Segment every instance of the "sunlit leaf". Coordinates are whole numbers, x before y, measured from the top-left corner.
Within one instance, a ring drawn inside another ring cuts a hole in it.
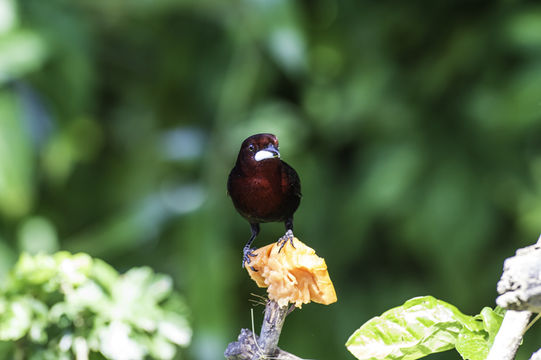
[[[461,331],[456,344],[456,349],[464,359],[475,360],[484,360],[487,356],[491,346],[503,320],[503,315],[501,309],[494,310],[488,307],[484,307],[479,315],[474,317],[478,320],[482,320],[484,331],[474,332],[466,328]]]
[[[191,330],[186,318],[186,307],[172,287],[172,281],[168,276],[155,273],[148,267],[130,269],[126,274],[120,275],[111,266],[84,253],[74,254],[59,252],[52,255],[39,254],[35,255],[23,254],[10,274],[9,280],[0,292],[0,341],[23,339],[33,349],[32,344],[41,344],[28,353],[29,359],[88,359],[99,353],[108,359],[121,360],[143,359],[149,354],[158,359],[169,359],[175,356],[178,346],[187,346],[191,339]],[[174,302],[175,307],[163,306]],[[47,345],[47,351],[40,345]]]
[[[484,307],[479,316],[483,319],[484,329],[488,332],[490,344],[492,344],[493,341],[501,326],[506,310],[497,306],[494,310],[489,307]]]
[[[162,360],[172,359],[176,352],[175,347],[168,341],[162,337],[156,336],[153,340],[150,346],[150,355],[154,358]]]
[[[31,327],[32,317],[32,310],[30,301],[24,297],[19,297],[8,301],[0,298],[0,340],[6,341],[9,340],[17,340],[23,337]]]
[[[166,315],[165,320],[160,321],[158,328],[158,332],[171,342],[181,346],[185,346],[189,344],[191,339],[192,333],[191,329],[185,317],[178,316],[177,314],[170,313]]]
[[[67,252],[60,252],[53,255],[58,265],[59,275],[61,280],[72,286],[82,285],[86,281],[92,266],[92,259],[89,255],[82,253],[72,255]]]
[[[474,332],[467,329],[463,329],[460,333],[456,341],[455,347],[457,351],[461,354],[464,359],[475,360],[484,360],[486,357],[490,348],[487,340],[488,334],[485,332]]]
[[[100,350],[106,357],[117,360],[134,360],[143,359],[146,352],[143,346],[137,342],[130,336],[131,332],[131,328],[126,324],[114,320],[108,327],[102,329],[100,333],[100,339],[101,341]]]
[[[414,360],[435,352],[440,352],[454,348],[458,337],[463,328],[473,332],[481,331],[482,323],[477,321],[472,317],[463,314],[453,306],[447,303],[429,296],[411,299],[403,305],[392,309],[370,320],[360,327],[349,339],[346,344],[348,350],[361,360],[392,358],[398,360]]]
[[[91,277],[93,278],[108,291],[110,292],[112,288],[118,279],[118,273],[113,267],[102,260],[98,259],[94,259],[93,264],[91,271]]]
[[[56,268],[57,264],[53,257],[41,254],[34,256],[32,256],[26,253],[22,253],[12,273],[12,285],[16,287],[18,280],[22,283],[37,284],[42,284],[48,281],[55,276],[57,270]]]

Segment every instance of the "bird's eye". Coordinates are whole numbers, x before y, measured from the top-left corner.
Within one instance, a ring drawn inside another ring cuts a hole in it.
[[[255,150],[255,146],[252,144],[250,144],[248,148],[251,152],[254,152]]]

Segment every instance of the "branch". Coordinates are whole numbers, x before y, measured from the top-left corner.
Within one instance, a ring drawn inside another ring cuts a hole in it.
[[[492,347],[486,360],[513,360],[522,340],[523,335],[527,328],[530,317],[535,312],[541,312],[541,236],[536,244],[517,250],[516,255],[505,260],[503,274],[497,286],[497,290],[500,295],[496,301],[499,306],[507,309],[503,322],[496,336]]]
[[[513,360],[520,344],[522,340],[523,334],[527,326],[532,313],[528,311],[520,311],[508,310],[505,314],[503,321],[488,355],[486,360]]]
[[[262,358],[258,350],[258,346],[255,341],[260,338],[247,329],[241,329],[237,342],[233,342],[229,344],[224,354],[227,360],[252,360],[253,356],[258,356],[257,359]],[[302,360],[302,359],[294,355],[280,349],[276,348],[275,356],[271,359],[286,360]]]
[[[517,250],[516,255],[505,260],[503,274],[497,286],[497,290],[500,295],[496,301],[498,305],[504,308],[514,310],[526,310],[537,313],[541,312],[541,236],[536,244],[523,248]]]
[[[280,335],[285,318],[288,313],[288,306],[280,307],[275,301],[269,300],[266,305],[264,319],[261,330],[261,336],[259,337],[247,329],[242,329],[237,341],[229,344],[224,354],[228,360],[261,360],[270,358],[280,360],[303,360],[298,357],[282,350],[277,347]]]
[[[258,343],[263,358],[267,356],[272,356],[277,347],[283,324],[288,313],[288,305],[280,307],[276,301],[268,300],[266,305],[264,319],[262,326]],[[258,360],[259,358],[254,357],[253,360]]]

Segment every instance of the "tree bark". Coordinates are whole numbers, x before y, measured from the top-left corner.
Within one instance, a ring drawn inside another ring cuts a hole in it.
[[[499,306],[507,309],[503,322],[496,336],[492,347],[486,360],[512,360],[515,356],[532,314],[541,312],[541,236],[536,244],[517,250],[515,256],[506,259],[504,263],[504,270],[496,288],[500,295],[496,301]]]
[[[508,310],[505,314],[503,321],[488,355],[486,360],[512,360],[514,359],[519,346],[522,340],[523,334],[527,326],[532,313],[528,311],[520,311]]]
[[[280,360],[302,360],[301,358],[282,350],[277,347],[283,324],[288,313],[288,306],[280,307],[274,300],[268,300],[266,305],[263,323],[259,337],[247,329],[242,329],[237,341],[229,344],[224,354],[226,359],[231,360],[262,360],[270,358]]]

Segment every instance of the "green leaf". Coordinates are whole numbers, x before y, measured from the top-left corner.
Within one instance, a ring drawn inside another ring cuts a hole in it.
[[[187,321],[184,317],[177,314],[172,313],[168,313],[165,317],[167,319],[160,322],[158,326],[158,333],[171,342],[181,346],[186,346],[190,343],[192,332]]]
[[[44,344],[47,340],[48,337],[46,332],[46,328],[48,324],[48,309],[46,305],[38,299],[33,298],[29,298],[30,307],[33,313],[33,317],[31,325],[28,334],[29,338],[34,342],[40,344]]]
[[[119,276],[116,270],[110,265],[103,261],[99,259],[94,259],[93,265],[90,276],[98,282],[105,289],[110,293]]]
[[[378,317],[373,318],[358,329],[349,339],[346,344],[349,351],[359,359],[384,359],[388,358],[406,360],[417,359],[432,353],[448,350],[453,348],[461,331],[465,328],[472,332],[482,330],[482,323],[469,316],[463,314],[455,307],[447,303],[429,296],[412,298],[401,306],[389,310]]]
[[[92,264],[92,258],[88,255],[83,253],[71,254],[68,252],[62,251],[55,254],[54,257],[58,267],[58,274],[63,284],[73,286],[77,286],[82,284],[87,280],[91,270]]]
[[[458,352],[459,352],[463,359],[476,360],[484,360],[486,357],[490,348],[488,342],[488,335],[485,331],[479,332],[473,332],[465,328],[459,334],[455,347]]]
[[[76,314],[85,310],[83,309],[89,309],[97,313],[99,313],[111,305],[108,298],[101,287],[92,281],[88,281],[75,289],[69,291],[66,295],[66,299],[69,306],[68,312]]]
[[[27,333],[30,328],[32,319],[32,305],[28,298],[23,297],[11,300],[10,302],[0,298],[0,340],[6,341],[9,340],[17,340],[23,337]]]
[[[152,340],[149,346],[150,355],[155,359],[165,360],[172,359],[176,353],[176,349],[174,345],[173,345],[165,339],[159,336],[155,336]]]
[[[23,253],[16,264],[12,276],[12,281],[10,284],[14,287],[28,283],[37,285],[46,283],[54,277],[57,272],[57,265],[52,257],[43,254],[39,254],[35,256],[32,256],[26,253]]]
[[[481,360],[485,359],[502,322],[504,312],[501,308],[492,309],[486,306],[480,314],[472,317],[463,314],[455,306],[429,296],[410,299],[402,306],[391,309],[380,316],[370,320],[358,329],[349,339],[346,344],[348,350],[359,359],[364,360],[390,359],[397,360],[414,360],[430,354],[455,348],[464,359],[475,360]]]
[[[459,335],[456,345],[456,349],[464,359],[477,360],[484,360],[487,356],[491,346],[503,320],[503,313],[500,307],[494,310],[488,307],[482,309],[480,314],[474,317],[474,318],[483,322],[483,331],[474,332],[464,328]]]
[[[492,345],[495,337],[499,330],[505,314],[505,309],[498,307],[497,306],[494,310],[489,307],[484,307],[480,314],[481,318],[482,318],[485,330],[489,333],[489,345]]]
[[[136,341],[132,336],[130,326],[124,323],[118,321],[114,321],[107,327],[102,329],[99,334],[100,340],[100,350],[102,354],[111,359],[133,359],[135,360],[144,358],[146,351],[143,345]]]

